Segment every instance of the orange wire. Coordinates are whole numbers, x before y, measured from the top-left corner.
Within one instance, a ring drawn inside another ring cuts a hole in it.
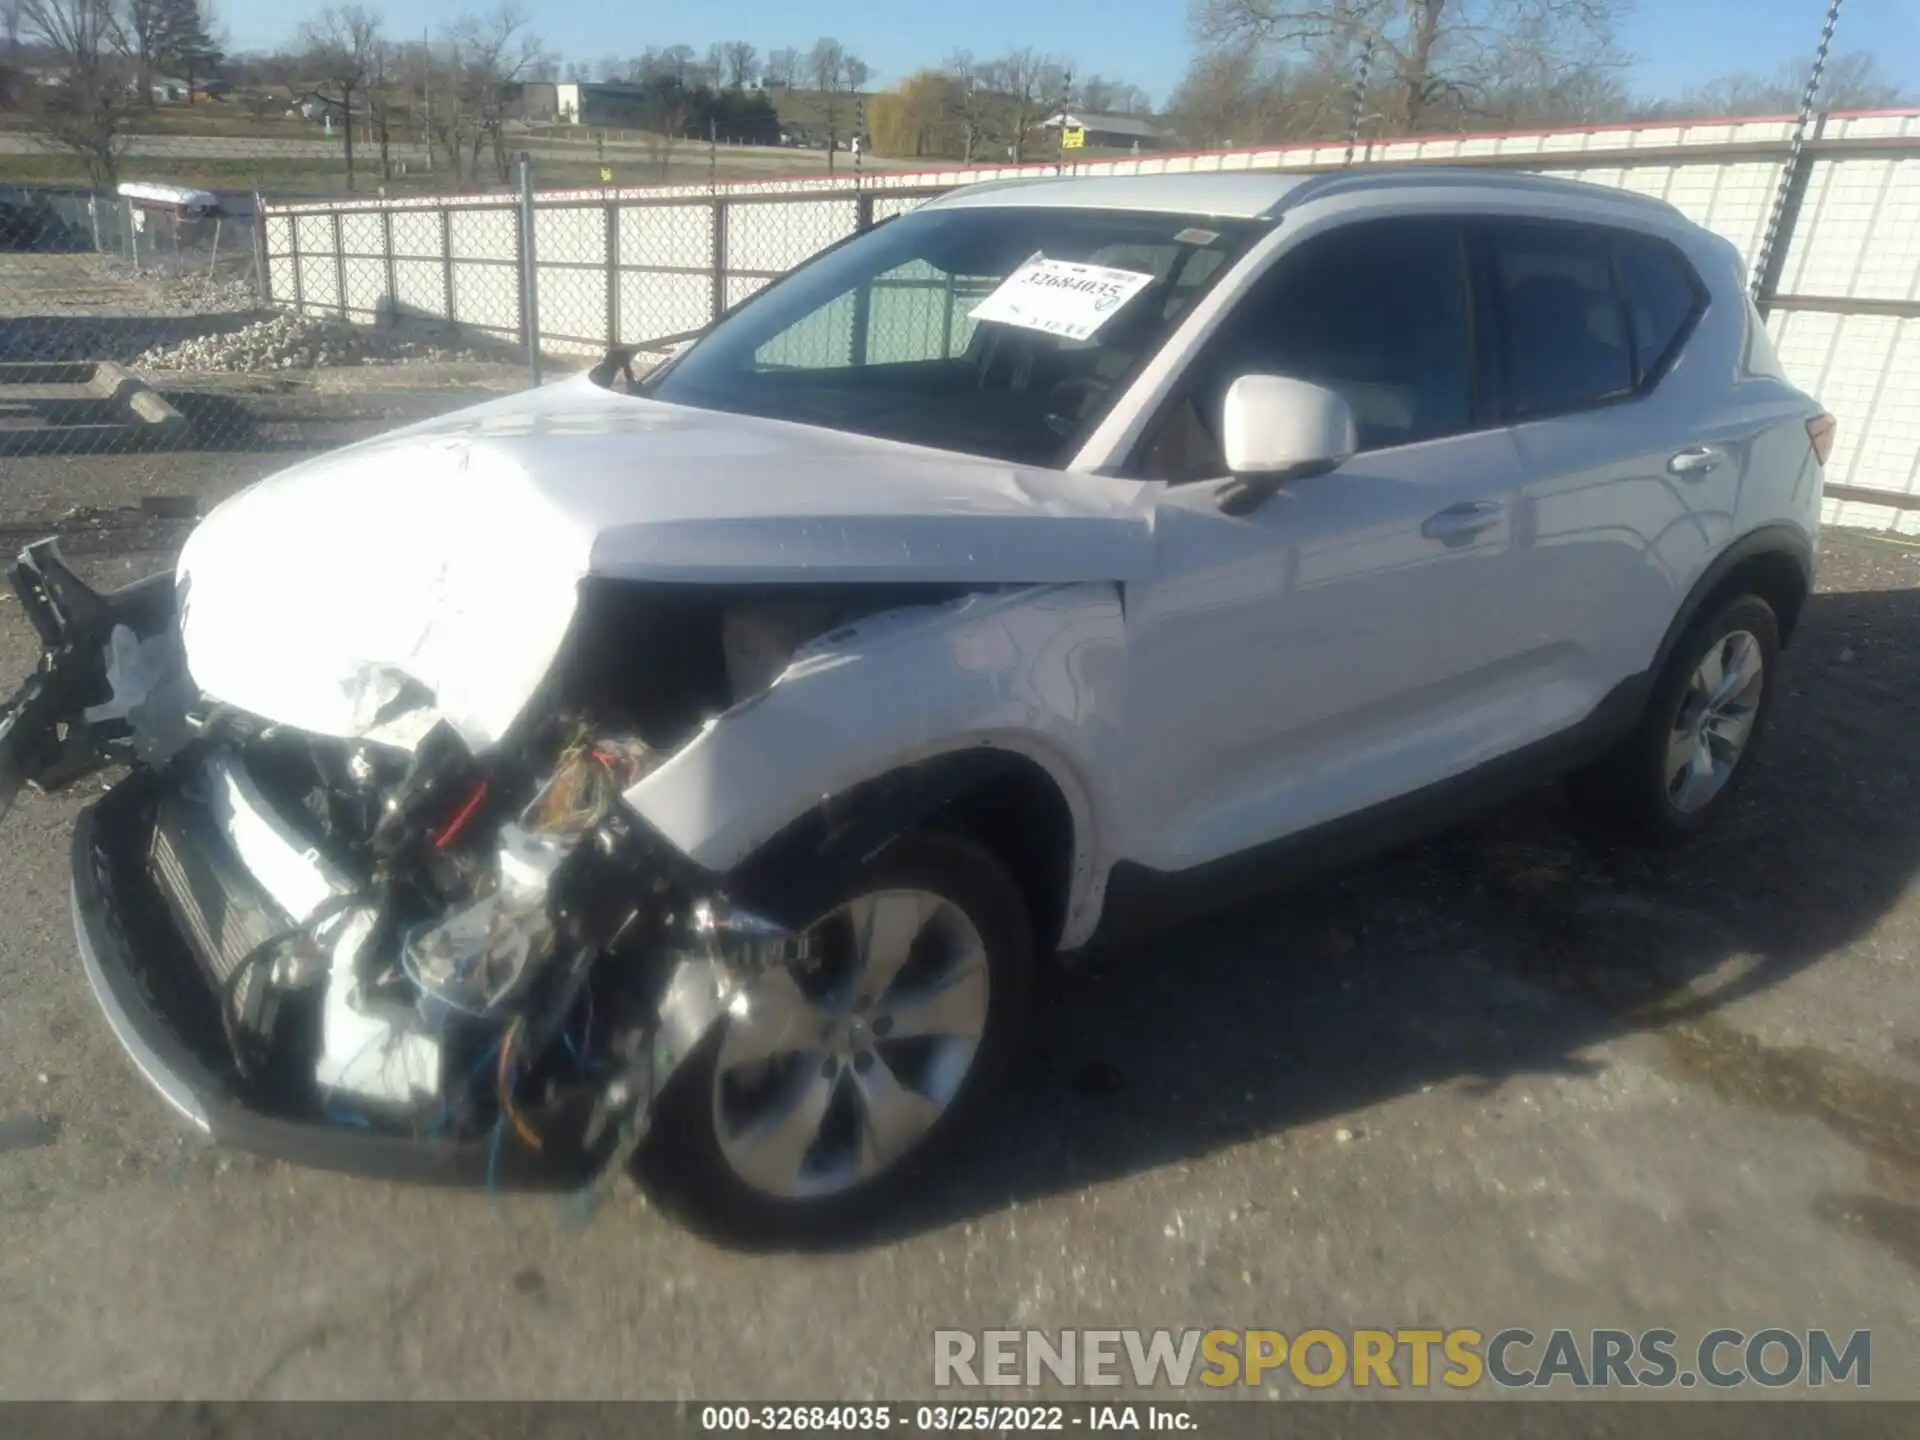
[[[538,1152],[543,1148],[539,1136],[519,1114],[513,1105],[508,1077],[509,1064],[524,1022],[524,1017],[516,1017],[502,1044],[498,1076],[500,1104],[503,1112],[522,1141]]]

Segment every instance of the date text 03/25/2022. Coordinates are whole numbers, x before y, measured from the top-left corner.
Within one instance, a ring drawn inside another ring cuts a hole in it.
[[[706,1433],[783,1432],[899,1432],[907,1434],[1108,1431],[1194,1432],[1199,1428],[1198,1416],[1188,1406],[1144,1403],[1088,1404],[881,1404],[711,1405],[702,1407],[699,1417],[701,1430]]]

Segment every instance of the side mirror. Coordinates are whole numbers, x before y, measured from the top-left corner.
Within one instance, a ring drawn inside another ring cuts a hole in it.
[[[1357,451],[1356,424],[1350,407],[1344,397],[1325,387],[1286,376],[1255,374],[1236,378],[1225,395],[1222,423],[1222,447],[1227,467],[1239,482],[1229,496],[1236,503],[1227,513],[1244,513],[1287,481],[1329,472],[1349,460]]]

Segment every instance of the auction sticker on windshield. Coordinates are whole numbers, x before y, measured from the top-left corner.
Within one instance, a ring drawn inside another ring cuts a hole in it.
[[[1113,314],[1152,280],[1151,274],[1036,256],[1020,267],[970,312],[973,320],[998,322],[1029,328],[1075,340],[1089,340]]]

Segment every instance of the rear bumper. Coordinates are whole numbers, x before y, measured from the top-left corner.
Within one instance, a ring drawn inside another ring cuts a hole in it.
[[[145,879],[128,860],[129,842],[139,840],[145,812],[137,791],[152,775],[138,773],[79,816],[73,836],[71,906],[82,966],[109,1025],[139,1072],[178,1115],[219,1143],[291,1163],[382,1178],[462,1185],[487,1181],[520,1185],[575,1183],[582,1176],[576,1167],[506,1144],[496,1157],[489,1137],[461,1140],[364,1129],[317,1118],[269,1114],[241,1091],[237,1077],[221,1073],[168,1016],[154,994],[154,978],[198,984],[198,976],[160,975],[160,967],[179,968],[165,937],[153,933],[152,917],[140,910],[139,924],[127,922]]]

